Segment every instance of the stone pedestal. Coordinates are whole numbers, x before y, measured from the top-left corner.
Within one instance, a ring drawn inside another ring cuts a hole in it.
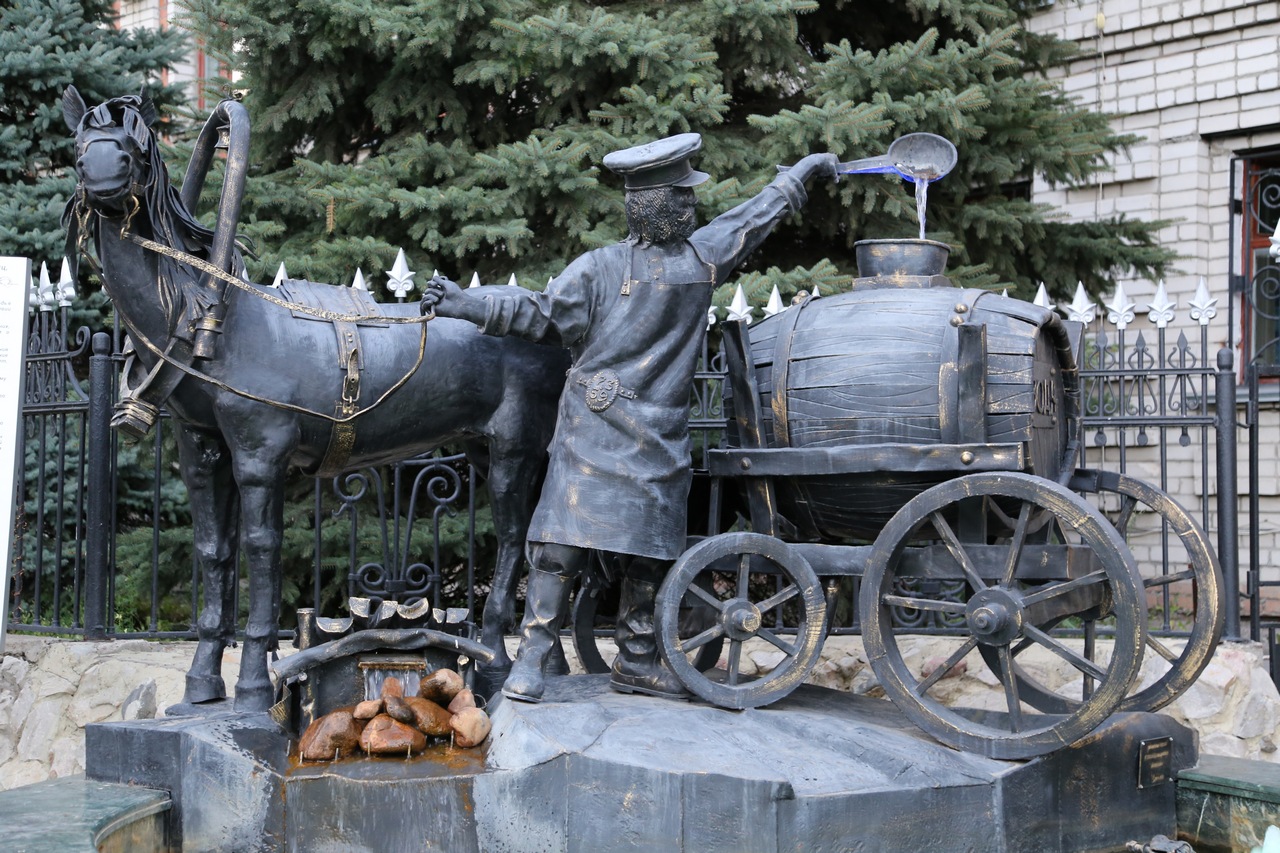
[[[1164,716],[1145,714],[1118,715],[1085,742],[1032,761],[996,761],[942,747],[918,730],[888,702],[807,686],[774,705],[745,712],[611,693],[605,675],[552,678],[543,704],[498,701],[491,709],[495,726],[489,742],[477,752],[440,747],[420,758],[355,760],[299,766],[287,753],[287,739],[265,718],[214,717],[104,724],[89,728],[88,761],[90,778],[148,785],[172,792],[170,838],[186,850],[333,850],[556,851],[911,851],[1077,851],[1122,849],[1126,841],[1176,834],[1174,775],[1196,762],[1193,733]],[[1167,761],[1140,760],[1141,744],[1167,738]]]

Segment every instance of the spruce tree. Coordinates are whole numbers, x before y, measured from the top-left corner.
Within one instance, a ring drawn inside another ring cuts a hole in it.
[[[186,34],[176,29],[166,31],[117,29],[115,5],[111,0],[9,0],[0,6],[0,254],[29,257],[39,261],[55,261],[63,255],[65,236],[59,223],[63,208],[75,185],[73,145],[62,116],[61,93],[67,85],[74,84],[90,104],[137,91],[146,84],[160,107],[175,105],[182,95],[178,87],[159,85],[162,70],[176,62],[185,48]]]
[[[964,284],[1011,287],[1029,299],[1038,280],[1064,295],[1080,280],[1100,290],[1112,274],[1158,275],[1172,255],[1154,244],[1151,222],[1065,222],[1027,196],[1033,175],[1068,184],[1085,181],[1132,139],[1111,132],[1105,116],[1082,111],[1042,73],[1071,54],[1066,42],[1030,35],[1020,25],[1028,3],[987,0],[856,2],[852,0],[709,0],[697,3],[492,0],[378,2],[371,0],[316,0],[303,12],[272,0],[191,0],[191,25],[236,67],[254,126],[253,175],[241,228],[258,242],[263,260],[253,272],[268,279],[282,259],[292,275],[346,283],[358,265],[368,274],[384,271],[402,246],[415,269],[503,283],[511,273],[534,288],[582,252],[626,236],[620,179],[597,166],[607,152],[673,133],[697,130],[705,139],[698,167],[714,176],[698,192],[705,219],[754,194],[783,165],[814,151],[831,151],[846,160],[883,153],[894,137],[923,130],[951,138],[961,153],[955,172],[929,189],[929,236],[952,244],[951,276]],[[913,236],[917,230],[912,187],[892,176],[858,176],[811,188],[813,199],[799,221],[779,229],[737,277],[758,301],[777,283],[785,295],[818,282],[827,293],[846,284],[855,270],[853,243],[864,238]],[[716,297],[724,305],[732,281]]]

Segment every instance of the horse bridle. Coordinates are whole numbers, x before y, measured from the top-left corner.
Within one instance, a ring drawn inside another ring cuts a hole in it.
[[[378,407],[414,375],[424,361],[428,322],[436,317],[433,306],[420,316],[406,317],[375,315],[378,322],[389,325],[421,324],[422,330],[416,360],[406,373],[370,405],[356,412],[344,404],[342,415],[333,415],[293,404],[263,397],[233,386],[173,357],[141,333],[131,331],[130,335],[156,357],[183,373],[238,396],[278,408],[324,419],[337,424],[346,424]],[[121,237],[145,249],[201,271],[287,310],[332,322],[369,322],[370,315],[342,314],[289,301],[264,291],[197,256],[137,235],[131,231],[133,219],[142,207],[139,196],[147,191],[157,177],[153,173],[146,184],[132,179],[122,217]],[[77,159],[95,143],[107,141],[126,152],[135,167],[147,165],[143,159],[151,140],[139,140],[133,130],[123,127],[134,145],[126,148],[104,130],[111,116],[102,103],[85,116],[77,136]],[[112,218],[90,205],[84,182],[79,180],[72,213],[77,225],[76,249],[100,270],[97,260],[87,251],[89,217]],[[87,133],[95,137],[82,142],[78,137]],[[130,174],[137,174],[140,169],[134,168]],[[92,120],[91,128],[83,127]]]

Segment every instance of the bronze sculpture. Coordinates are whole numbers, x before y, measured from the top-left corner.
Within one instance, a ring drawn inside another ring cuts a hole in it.
[[[543,669],[566,614],[573,581],[584,571],[591,550],[625,555],[617,634],[619,652],[610,678],[613,689],[670,697],[688,695],[658,654],[653,621],[658,583],[685,545],[685,508],[690,482],[687,401],[713,289],[762,242],[780,219],[806,203],[805,182],[816,175],[835,176],[836,157],[824,154],[807,156],[752,199],[697,229],[693,187],[709,177],[689,166],[702,144],[699,134],[687,133],[607,155],[603,164],[626,178],[627,240],[580,256],[541,293],[521,290],[477,296],[438,276],[429,284],[422,308],[473,322],[489,335],[511,335],[570,348],[573,360],[561,401],[548,476],[529,531],[531,571],[519,653],[502,693],[511,698],[538,702],[544,690]]]
[[[266,657],[277,645],[284,476],[289,466],[330,473],[398,460],[458,439],[487,469],[500,550],[482,640],[497,651],[512,614],[516,572],[566,362],[558,349],[476,335],[468,324],[442,319],[425,326],[414,305],[375,305],[358,291],[302,281],[291,282],[293,303],[210,263],[214,233],[197,222],[181,195],[171,185],[152,130],[156,110],[145,95],[112,99],[90,110],[72,86],[64,93],[64,115],[77,140],[79,185],[65,216],[73,245],[92,236],[104,286],[137,349],[136,360],[150,377],[163,365],[175,383],[163,401],[176,420],[181,469],[190,494],[196,551],[206,596],[198,625],[199,644],[187,677],[185,703],[211,702],[226,696],[220,669],[223,650],[235,637],[236,619],[232,606],[240,547],[248,561],[250,609],[235,702],[237,711],[265,711],[275,699]],[[202,360],[191,345],[208,313],[193,309],[201,274],[217,277],[226,289],[215,356]],[[468,375],[430,368],[440,364],[468,364]],[[276,371],[271,365],[287,353],[296,369]]]

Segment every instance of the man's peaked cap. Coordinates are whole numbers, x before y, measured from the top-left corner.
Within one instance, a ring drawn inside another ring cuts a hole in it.
[[[626,190],[650,189],[670,186],[693,187],[709,179],[709,174],[692,169],[688,160],[701,149],[702,141],[699,133],[684,133],[608,154],[602,159],[605,166],[616,173],[624,176]]]

